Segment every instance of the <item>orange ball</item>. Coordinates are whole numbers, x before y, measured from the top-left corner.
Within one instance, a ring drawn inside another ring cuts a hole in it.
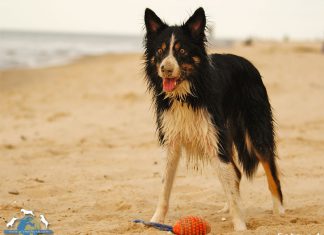
[[[211,230],[209,223],[203,219],[199,217],[193,216],[187,216],[180,219],[174,224],[173,229],[173,233],[177,234],[178,235],[203,235],[208,234]]]

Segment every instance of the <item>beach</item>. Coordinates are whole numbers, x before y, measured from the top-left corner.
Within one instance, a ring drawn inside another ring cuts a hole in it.
[[[151,97],[147,90],[144,78],[142,53],[123,53],[84,57],[65,65],[41,68],[1,70],[0,76],[0,229],[6,229],[5,225],[13,216],[21,217],[20,208],[32,210],[38,215],[44,214],[55,234],[73,235],[78,234],[167,234],[156,230],[132,223],[133,219],[149,220],[154,213],[161,185],[161,173],[165,158],[157,140]],[[272,215],[272,201],[263,170],[260,166],[254,181],[248,181],[244,176],[241,183],[241,196],[248,229],[245,233],[234,232],[230,214],[216,212],[224,206],[225,196],[214,170],[207,165],[202,172],[194,172],[187,168],[184,161],[180,163],[171,197],[170,207],[165,223],[172,224],[181,217],[188,215],[199,215],[211,224],[212,234],[324,234],[324,55],[320,52],[322,44],[314,42],[303,43],[285,42],[257,42],[248,47],[239,42],[232,47],[214,49],[213,52],[238,54],[250,60],[259,69],[268,92],[276,121],[277,144],[286,215]]]

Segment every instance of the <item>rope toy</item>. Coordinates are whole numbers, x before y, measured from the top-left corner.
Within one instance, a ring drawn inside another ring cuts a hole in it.
[[[187,216],[181,218],[172,226],[169,225],[152,222],[146,222],[142,220],[137,219],[132,221],[135,223],[141,223],[147,226],[156,228],[157,229],[163,231],[169,231],[177,235],[203,235],[208,234],[211,230],[211,228],[208,222],[201,218],[196,216]]]

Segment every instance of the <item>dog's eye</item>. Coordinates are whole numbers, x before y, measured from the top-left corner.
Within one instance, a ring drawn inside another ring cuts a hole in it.
[[[161,48],[159,50],[158,48],[157,54],[161,55],[163,51]]]
[[[182,48],[181,50],[180,48],[180,53],[183,54],[185,54],[186,51]]]

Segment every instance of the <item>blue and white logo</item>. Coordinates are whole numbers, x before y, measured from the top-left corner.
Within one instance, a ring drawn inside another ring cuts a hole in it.
[[[48,229],[49,224],[44,215],[42,214],[39,215],[39,219],[34,215],[33,211],[22,209],[21,210],[25,217],[21,218],[13,217],[6,225],[8,229],[4,230],[4,234],[9,234],[30,235],[49,234],[53,234],[53,231]],[[15,224],[17,224],[17,228],[15,229],[14,230]],[[43,230],[42,227],[46,227]]]

